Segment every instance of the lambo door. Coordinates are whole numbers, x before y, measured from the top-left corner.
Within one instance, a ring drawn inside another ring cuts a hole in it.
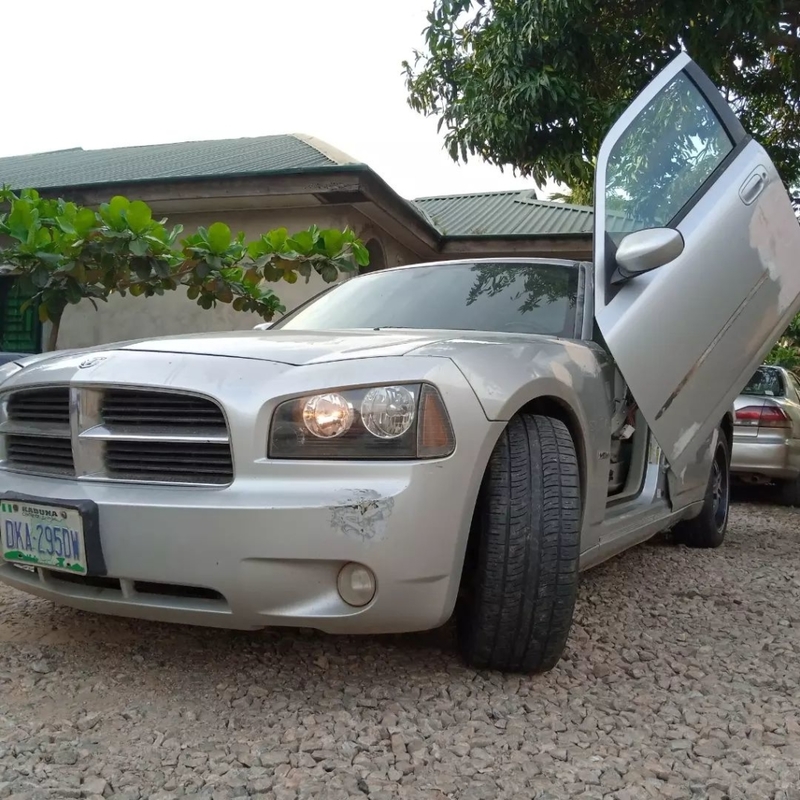
[[[800,305],[800,229],[787,192],[764,149],[748,135],[715,86],[686,54],[680,54],[643,90],[614,125],[601,146],[596,172],[594,252],[596,321],[610,351],[676,477],[699,460],[711,434]]]

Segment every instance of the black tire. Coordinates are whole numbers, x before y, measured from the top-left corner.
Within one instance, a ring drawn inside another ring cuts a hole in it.
[[[780,504],[792,507],[800,506],[800,478],[789,481],[781,482],[777,488],[777,499]]]
[[[577,592],[581,517],[580,481],[576,449],[567,427],[561,421],[541,415],[518,415],[513,418],[495,446],[486,473],[475,514],[457,614],[459,642],[466,661],[472,666],[510,672],[537,673],[553,668],[563,653],[571,625]]]
[[[730,447],[724,432],[720,428],[703,508],[697,517],[678,523],[674,529],[678,539],[689,547],[700,548],[718,548],[724,541],[728,522],[730,502]]]

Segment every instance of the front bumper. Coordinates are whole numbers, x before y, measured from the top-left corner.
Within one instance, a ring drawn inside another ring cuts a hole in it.
[[[108,577],[87,579],[0,562],[0,581],[13,587],[81,610],[145,619],[240,629],[257,629],[269,626],[313,627],[330,633],[388,633],[429,629],[446,622],[454,607],[473,509],[485,463],[504,423],[488,422],[470,388],[451,362],[440,358],[432,368],[451,415],[457,443],[454,455],[437,461],[355,462],[270,461],[263,454],[269,410],[285,393],[247,415],[241,391],[238,401],[219,399],[237,420],[231,426],[236,475],[232,485],[218,488],[131,484],[40,477],[0,471],[0,491],[50,500],[91,500],[98,505],[100,537]],[[347,605],[337,591],[337,575],[348,561],[366,565],[376,574],[377,590],[370,604],[360,608]],[[424,367],[421,359],[391,359],[397,380]],[[342,384],[356,384],[346,365],[337,366]],[[382,380],[376,359],[373,380]]]
[[[742,476],[758,476],[771,480],[793,480],[800,476],[800,440],[776,434],[765,434],[759,433],[757,437],[738,437],[734,435],[731,464],[731,472]]]

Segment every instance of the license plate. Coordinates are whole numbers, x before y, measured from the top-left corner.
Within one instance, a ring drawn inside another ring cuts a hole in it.
[[[79,509],[19,500],[1,499],[0,504],[0,529],[2,537],[2,558],[7,561],[82,575],[87,575],[88,566],[83,518]]]

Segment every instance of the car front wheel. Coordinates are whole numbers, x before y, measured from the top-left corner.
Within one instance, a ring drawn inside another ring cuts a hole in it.
[[[567,427],[559,420],[545,416],[520,414],[513,418],[495,446],[484,480],[475,514],[462,583],[463,593],[457,609],[459,642],[471,667],[530,673],[549,671],[560,659],[569,634],[577,591],[581,517],[580,480],[576,448]]]

